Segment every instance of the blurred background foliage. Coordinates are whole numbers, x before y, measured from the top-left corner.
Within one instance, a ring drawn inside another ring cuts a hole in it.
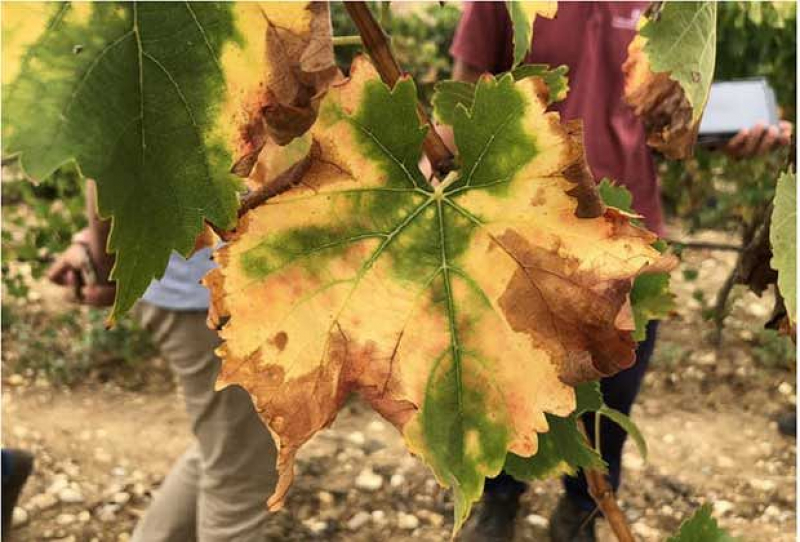
[[[14,162],[3,166],[2,187],[2,311],[3,339],[17,344],[21,368],[45,373],[58,380],[73,381],[110,356],[132,362],[151,350],[145,334],[128,319],[121,321],[113,333],[104,332],[101,310],[70,308],[55,325],[51,320],[45,330],[40,316],[30,307],[37,294],[30,286],[42,277],[55,255],[67,247],[73,234],[85,225],[83,186],[75,166],[64,166],[48,179],[34,185],[22,177]],[[690,232],[707,228],[724,230],[737,236],[743,244],[763,218],[774,193],[775,182],[787,159],[786,153],[753,160],[734,161],[722,153],[699,149],[695,157],[685,162],[659,161],[666,212]],[[716,78],[722,80],[763,76],[773,85],[784,119],[796,121],[796,6],[794,2],[720,2]],[[423,104],[429,104],[435,82],[450,77],[452,63],[448,50],[461,13],[457,3],[434,4],[392,3],[390,10],[374,2],[372,8],[390,36],[400,65],[415,78]],[[341,3],[331,4],[334,36],[356,35],[356,30]],[[359,45],[337,46],[337,59],[345,73],[355,55],[362,51]]]

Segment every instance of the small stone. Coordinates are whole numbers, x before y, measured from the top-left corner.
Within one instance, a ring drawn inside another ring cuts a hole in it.
[[[123,505],[127,504],[130,500],[130,495],[126,492],[117,492],[112,495],[111,499],[115,504]]]
[[[63,513],[56,516],[56,524],[64,526],[69,525],[75,522],[77,518],[74,514]]]
[[[732,502],[724,500],[718,500],[713,503],[713,508],[715,512],[720,515],[724,515],[730,512],[734,509],[734,505]]]
[[[124,533],[120,533],[117,537],[117,541],[120,542],[127,542],[130,540],[130,536],[128,533],[122,532]]]
[[[24,508],[18,507],[14,507],[12,515],[12,526],[17,527],[25,524],[28,522],[29,518],[28,512]]]
[[[26,504],[30,507],[39,510],[45,510],[50,508],[58,504],[58,500],[56,496],[48,493],[43,493],[32,496]]]
[[[648,540],[657,540],[661,538],[661,533],[656,529],[640,521],[640,522],[635,523],[632,527],[633,532],[643,539]]]
[[[358,530],[369,522],[372,518],[371,514],[365,511],[358,511],[353,517],[348,520],[347,525],[348,529],[354,531]]]
[[[764,511],[764,515],[770,518],[775,518],[779,516],[780,516],[780,512],[779,508],[774,505],[769,505]]]
[[[87,510],[82,510],[77,516],[78,521],[82,522],[83,523],[88,523],[91,519],[91,513]]]
[[[357,446],[363,446],[366,441],[365,437],[363,433],[358,431],[354,431],[348,435],[347,440],[351,443]]]
[[[131,490],[134,496],[141,498],[145,496],[148,490],[144,484],[137,482],[132,485]]]
[[[666,433],[662,438],[663,442],[666,444],[674,444],[676,440],[674,435],[670,433]]]
[[[363,490],[373,492],[379,490],[383,484],[383,479],[380,475],[375,473],[370,467],[366,469],[362,470],[356,478],[355,483],[356,487]]]
[[[529,514],[526,518],[527,523],[534,527],[544,529],[548,527],[549,521],[544,517],[540,515],[536,514]]]
[[[112,522],[116,520],[116,515],[119,510],[119,505],[113,504],[105,504],[98,510],[97,515],[98,519],[102,522]]]
[[[327,491],[320,491],[317,495],[319,501],[321,505],[326,506],[331,506],[335,502],[335,498],[333,494]]]
[[[697,355],[696,360],[700,365],[709,366],[716,364],[716,353],[713,351],[710,351]]]
[[[70,484],[68,480],[65,475],[56,475],[56,477],[52,483],[48,487],[46,491],[50,494],[57,495],[63,490],[68,488]]]
[[[782,395],[787,396],[791,395],[793,393],[793,389],[792,385],[787,382],[780,382],[782,383],[778,386],[778,390]]]
[[[398,488],[405,485],[406,481],[405,477],[401,474],[396,474],[391,475],[390,482],[390,486],[393,488]]]
[[[381,432],[385,430],[386,429],[386,425],[382,422],[378,420],[373,420],[368,424],[367,429],[368,431],[373,432]]]
[[[423,519],[434,527],[439,528],[443,527],[444,521],[444,516],[438,513],[425,511]],[[421,517],[422,515],[420,512],[419,514]]]
[[[397,524],[400,529],[409,530],[413,530],[419,527],[419,520],[416,516],[399,511],[397,519]]]
[[[79,490],[72,486],[68,486],[60,490],[57,495],[59,500],[64,503],[69,504],[73,504],[83,502],[84,498],[82,494]]]
[[[777,485],[774,481],[766,479],[753,479],[748,482],[752,487],[758,490],[766,492],[770,492],[776,489]]]
[[[120,477],[124,477],[127,473],[126,469],[124,467],[118,466],[114,468],[113,468],[111,472],[113,476]]]
[[[386,522],[386,515],[384,511],[380,510],[374,510],[371,514],[372,521],[377,525],[384,525]]]
[[[303,525],[310,531],[315,535],[320,535],[324,533],[328,528],[328,522],[314,518],[310,518],[303,521]]]
[[[18,374],[14,374],[10,375],[7,380],[7,383],[12,386],[20,386],[24,384],[26,380],[21,376],[23,375]]]

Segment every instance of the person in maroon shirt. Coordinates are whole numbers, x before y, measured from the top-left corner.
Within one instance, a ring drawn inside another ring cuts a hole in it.
[[[634,210],[642,216],[647,227],[659,235],[665,234],[658,181],[652,154],[647,146],[644,124],[623,101],[624,78],[621,67],[627,56],[627,49],[636,32],[636,24],[650,2],[560,2],[555,19],[536,18],[534,25],[532,49],[524,62],[568,66],[570,91],[564,101],[554,104],[563,121],[582,118],[584,125],[584,142],[588,163],[596,181],[608,176],[632,192]],[[511,69],[513,54],[512,29],[505,2],[466,2],[450,51],[455,60],[454,79],[475,82],[483,72],[498,73]],[[472,541],[512,541],[519,498],[527,486],[503,473],[496,478],[487,480],[480,508],[464,528],[461,539]],[[596,540],[594,532],[595,504],[588,493],[585,478],[564,478],[565,493],[550,520],[550,538],[557,542],[590,542]],[[601,382],[605,403],[629,415],[654,348],[658,321],[648,323],[646,339],[638,345],[636,365]],[[759,126],[739,133],[728,145],[728,153],[742,157],[764,153],[776,146],[789,144],[792,125],[782,122],[781,129]],[[626,433],[604,418],[601,425],[602,456],[608,464],[610,481],[615,489],[620,485],[621,455]],[[593,427],[593,416],[587,415],[587,427]],[[453,137],[443,129],[445,142]]]

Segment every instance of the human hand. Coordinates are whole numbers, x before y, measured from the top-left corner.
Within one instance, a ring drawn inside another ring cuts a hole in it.
[[[764,155],[779,148],[790,144],[794,127],[790,122],[782,120],[777,126],[766,126],[758,123],[754,128],[742,130],[727,143],[725,150],[729,155],[738,158],[749,158]]]
[[[47,276],[50,281],[60,286],[69,287],[72,298],[79,303],[99,307],[112,305],[115,297],[116,289],[114,282],[98,281],[96,266],[92,261],[88,243],[88,231],[84,230],[73,237],[73,242],[66,251],[59,255],[48,271]]]

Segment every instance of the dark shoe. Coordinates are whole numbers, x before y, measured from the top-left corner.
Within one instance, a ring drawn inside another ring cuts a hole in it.
[[[519,509],[519,493],[487,492],[471,516],[465,524],[458,539],[461,542],[511,542],[514,537],[516,516]]]
[[[13,449],[3,449],[2,474],[2,540],[7,540],[14,508],[23,487],[33,469],[33,456],[27,452]]]
[[[567,497],[562,496],[557,505],[550,519],[549,526],[551,542],[596,542],[595,528],[596,514],[582,509]]]
[[[796,412],[789,412],[782,414],[778,417],[777,422],[779,431],[783,436],[796,437],[797,431],[797,417]]]

